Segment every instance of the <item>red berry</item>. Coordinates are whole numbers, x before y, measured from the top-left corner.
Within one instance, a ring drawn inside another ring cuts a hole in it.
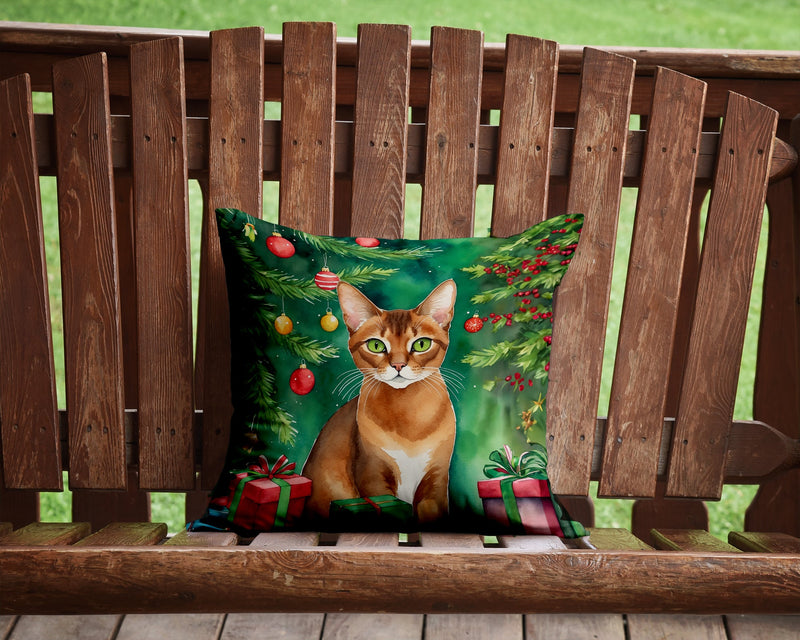
[[[377,238],[365,237],[359,237],[355,239],[356,243],[363,247],[370,248],[376,247],[381,243]]]

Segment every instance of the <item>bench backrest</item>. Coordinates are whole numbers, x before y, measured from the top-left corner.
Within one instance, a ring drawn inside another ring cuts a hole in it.
[[[473,235],[478,184],[494,184],[491,232],[504,237],[554,213],[581,212],[587,216],[580,248],[559,291],[550,375],[548,441],[553,488],[560,494],[587,495],[590,478],[600,479],[600,493],[611,496],[654,496],[660,480],[670,496],[718,499],[724,481],[762,477],[787,464],[787,441],[765,425],[732,423],[748,305],[768,178],[792,170],[797,154],[775,136],[779,114],[751,99],[731,93],[721,129],[710,125],[705,82],[660,67],[655,73],[645,130],[629,130],[636,62],[626,56],[586,48],[575,88],[577,105],[568,125],[558,110],[558,47],[554,42],[509,35],[501,68],[486,72],[482,33],[434,27],[424,83],[419,79],[408,27],[366,24],[360,28],[353,74],[341,77],[334,24],[289,23],[282,34],[280,76],[266,61],[274,44],[259,27],[215,32],[210,35],[208,103],[193,100],[206,92],[186,83],[192,61],[179,37],[142,41],[129,47],[129,104],[112,99],[107,56],[101,52],[57,61],[52,70],[53,116],[32,116],[29,78],[22,74],[0,82],[0,401],[4,484],[7,489],[57,490],[62,485],[62,469],[69,469],[75,517],[99,524],[112,519],[143,519],[148,509],[144,491],[191,491],[214,483],[224,458],[230,412],[228,325],[224,279],[212,211],[220,205],[261,213],[264,180],[279,180],[279,222],[314,233],[399,237],[406,231],[406,184],[423,184],[418,232],[422,238]],[[622,187],[639,187],[608,419],[596,419]],[[66,411],[57,408],[46,251],[39,200],[39,168],[55,167],[58,182]],[[195,343],[189,215],[190,176],[201,183],[203,208]],[[486,82],[500,74],[499,124],[487,122]],[[699,202],[710,184],[712,194],[699,250]],[[280,98],[281,122],[264,119],[264,98]],[[782,388],[797,398],[796,373]],[[786,348],[798,352],[794,332]]]

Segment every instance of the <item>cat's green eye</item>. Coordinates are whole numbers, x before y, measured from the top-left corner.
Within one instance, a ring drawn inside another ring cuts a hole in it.
[[[431,348],[432,342],[431,338],[424,337],[418,339],[412,344],[411,351],[419,353],[425,352]]]
[[[366,344],[368,350],[372,353],[384,353],[386,350],[386,346],[381,340],[372,338],[368,340]]]

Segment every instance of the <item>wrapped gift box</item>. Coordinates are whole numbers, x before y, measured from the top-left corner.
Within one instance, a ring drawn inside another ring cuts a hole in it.
[[[405,530],[413,520],[413,510],[412,505],[392,495],[356,498],[332,501],[330,509],[330,521],[333,528],[341,530]]]
[[[271,469],[265,459],[261,465],[251,465],[246,469],[235,473],[230,484],[230,502],[228,520],[237,526],[250,531],[266,531],[292,527],[301,517],[306,499],[311,494],[312,480],[293,473],[294,464],[289,464],[282,458]]]
[[[482,500],[486,517],[509,530],[515,530],[529,534],[564,535],[551,496],[547,479],[523,478],[519,479],[509,478],[496,478],[477,482],[479,496]]]

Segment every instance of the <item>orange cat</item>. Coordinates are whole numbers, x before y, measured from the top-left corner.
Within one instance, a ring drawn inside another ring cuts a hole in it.
[[[449,468],[455,437],[455,413],[440,369],[449,343],[449,332],[456,296],[455,281],[447,280],[436,287],[418,307],[412,310],[381,310],[355,287],[344,283],[338,285],[338,294],[344,321],[350,333],[349,348],[356,366],[364,375],[360,395],[341,407],[325,424],[308,458],[302,473],[313,480],[312,493],[306,504],[307,512],[314,517],[327,518],[332,500],[391,495],[412,504],[418,523],[430,522],[447,514]]]

